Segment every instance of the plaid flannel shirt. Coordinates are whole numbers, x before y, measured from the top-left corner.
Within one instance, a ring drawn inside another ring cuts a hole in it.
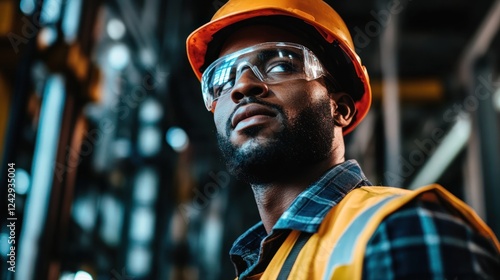
[[[451,279],[500,279],[500,256],[490,241],[477,234],[466,224],[439,204],[427,203],[418,201],[409,204],[385,219],[379,226],[367,245],[363,270],[363,279]],[[297,230],[314,234],[331,208],[338,204],[347,193],[358,187],[371,185],[355,160],[349,160],[334,167],[297,197],[276,223],[268,236],[261,221],[248,230],[235,241],[230,251],[230,256],[240,279],[263,272],[291,230]]]

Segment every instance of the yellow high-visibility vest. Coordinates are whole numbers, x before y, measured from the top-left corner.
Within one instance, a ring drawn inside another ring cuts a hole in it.
[[[361,279],[366,245],[373,234],[383,219],[409,202],[415,199],[444,202],[458,211],[466,222],[481,234],[492,241],[494,245],[500,252],[500,244],[493,232],[468,205],[437,184],[433,184],[413,191],[390,187],[362,187],[353,190],[344,197],[341,202],[330,210],[316,233],[312,234],[293,230],[276,253],[263,273],[245,278],[250,280],[259,279],[267,280],[286,279],[302,280],[319,279],[323,280],[332,279]]]

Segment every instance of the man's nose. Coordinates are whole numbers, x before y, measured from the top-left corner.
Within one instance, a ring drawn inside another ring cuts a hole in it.
[[[236,79],[235,84],[232,89],[231,94],[231,98],[235,103],[239,103],[244,97],[251,96],[259,96],[263,97],[267,96],[268,92],[269,92],[268,85],[264,82],[260,80],[250,67],[246,67],[248,68],[242,70]]]

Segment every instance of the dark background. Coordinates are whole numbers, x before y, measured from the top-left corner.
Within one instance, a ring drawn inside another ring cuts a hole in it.
[[[2,161],[1,181],[5,183],[10,175],[16,178],[15,216],[8,212],[8,184],[1,186],[0,274],[3,279],[233,279],[234,272],[227,253],[233,241],[259,218],[250,188],[227,174],[216,147],[212,114],[206,111],[201,98],[200,85],[187,62],[185,41],[189,33],[206,22],[225,1],[93,0],[14,1],[0,0],[0,149]],[[341,0],[327,2],[338,11],[349,27],[358,53],[369,72],[374,96],[371,110],[363,124],[346,137],[347,158],[356,158],[373,184],[411,188],[437,182],[471,205],[496,233],[500,233],[499,157],[500,99],[498,68],[500,64],[499,51],[500,0],[419,1]],[[16,274],[8,271],[9,237],[14,233],[16,242]],[[17,217],[15,230],[7,229],[8,217]],[[15,174],[8,173],[8,163],[15,163]]]

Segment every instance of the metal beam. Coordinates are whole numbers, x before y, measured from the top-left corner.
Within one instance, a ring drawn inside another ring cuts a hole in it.
[[[448,133],[443,139],[441,143],[427,161],[425,165],[421,168],[413,180],[409,185],[408,189],[413,189],[436,182],[463,148],[465,147],[469,139],[471,132],[471,122],[469,114],[464,114],[458,118],[456,122]]]
[[[473,77],[471,76],[473,65],[478,58],[485,55],[489,48],[500,27],[500,0],[497,0],[492,6],[481,25],[479,27],[470,44],[465,48],[463,53],[461,56],[458,70],[458,74],[461,82],[470,87],[473,83]]]
[[[472,111],[473,129],[473,137],[470,138],[467,157],[465,179],[467,183],[464,190],[466,202],[491,224],[491,211],[497,211],[492,208],[497,207],[498,201],[494,202],[495,197],[487,197],[485,191],[486,187],[488,193],[499,192],[494,190],[494,184],[488,185],[491,181],[490,176],[495,176],[496,171],[492,173],[484,170],[481,165],[490,164],[487,153],[494,153],[495,149],[488,151],[489,147],[489,140],[481,138],[489,137],[483,123],[479,128],[478,112],[482,110],[480,103],[476,109]],[[481,24],[469,45],[465,48],[460,60],[458,70],[457,68],[459,80],[469,94],[466,98],[473,98],[476,93],[479,78],[489,74],[482,72],[476,73],[476,62],[487,54],[491,44],[500,29],[500,0],[498,0],[493,3],[491,8]],[[493,229],[498,235],[500,231],[500,222],[495,221]],[[483,158],[486,154],[487,159]],[[479,73],[479,77],[475,76]]]

